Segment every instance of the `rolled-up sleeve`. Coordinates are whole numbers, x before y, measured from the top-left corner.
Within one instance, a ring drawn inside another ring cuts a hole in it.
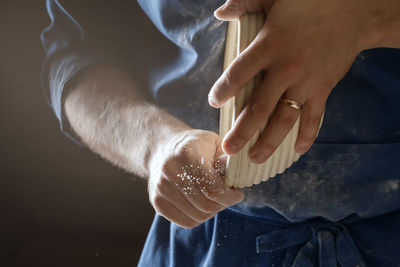
[[[78,144],[82,144],[72,130],[63,113],[63,99],[73,80],[83,69],[96,65],[112,65],[124,70],[129,69],[128,73],[135,73],[139,77],[144,76],[139,73],[145,71],[143,66],[134,70],[134,62],[143,62],[143,49],[145,45],[140,37],[143,30],[144,16],[136,3],[128,3],[120,1],[109,1],[93,0],[85,1],[80,7],[78,1],[68,1],[46,0],[47,11],[51,21],[49,26],[42,31],[41,42],[46,54],[42,70],[42,82],[47,99],[60,123],[61,131]]]
[[[95,64],[93,59],[86,55],[78,53],[71,53],[58,57],[55,59],[46,62],[42,72],[42,78],[47,97],[46,97],[60,123],[60,127],[63,133],[80,145],[82,145],[77,136],[73,132],[63,113],[63,93],[67,87],[67,83],[72,80],[73,77],[83,69],[88,66]]]

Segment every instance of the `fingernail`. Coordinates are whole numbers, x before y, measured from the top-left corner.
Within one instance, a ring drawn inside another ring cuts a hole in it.
[[[226,137],[230,134],[228,133],[225,137],[222,143],[222,148],[225,154],[229,155],[233,155],[240,151],[241,147],[241,145],[240,140],[234,139],[235,138]]]
[[[239,145],[233,142],[229,143],[227,145],[233,153],[236,153],[239,149],[240,151]]]
[[[215,10],[215,12],[219,12],[224,10],[223,9],[226,7],[226,3],[224,4]]]
[[[263,153],[257,153],[255,154],[251,157],[253,160],[254,161],[257,163],[261,163],[265,161],[267,158],[269,156]]]
[[[300,147],[297,149],[297,153],[302,154],[304,154],[307,150],[308,147],[306,146],[301,146],[303,147]]]
[[[210,94],[209,96],[208,94],[208,101],[211,106],[215,108],[216,108],[220,107],[218,105],[218,103],[214,97]]]

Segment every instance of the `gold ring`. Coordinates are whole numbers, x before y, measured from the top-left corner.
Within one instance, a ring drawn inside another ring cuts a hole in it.
[[[302,104],[299,103],[291,99],[285,98],[286,97],[282,97],[281,96],[280,101],[288,105],[293,108],[298,109],[296,110],[301,110],[302,108]]]

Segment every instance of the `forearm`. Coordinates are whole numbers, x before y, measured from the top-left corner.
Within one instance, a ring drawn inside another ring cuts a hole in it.
[[[130,78],[121,71],[107,67],[96,67],[85,72],[69,92],[66,97],[64,106],[66,115],[72,128],[76,133],[89,148],[114,164],[128,171],[144,177],[149,177],[150,162],[160,145],[170,139],[178,133],[191,129],[189,126],[155,106],[149,103]]]

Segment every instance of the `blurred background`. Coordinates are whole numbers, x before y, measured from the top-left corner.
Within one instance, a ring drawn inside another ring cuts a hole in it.
[[[44,54],[40,42],[40,31],[49,24],[44,0],[0,0],[0,177],[0,266],[135,266],[137,262],[154,214],[148,200],[145,181],[112,166],[86,149],[77,146],[60,132],[58,123],[46,101],[40,82],[40,72]]]

